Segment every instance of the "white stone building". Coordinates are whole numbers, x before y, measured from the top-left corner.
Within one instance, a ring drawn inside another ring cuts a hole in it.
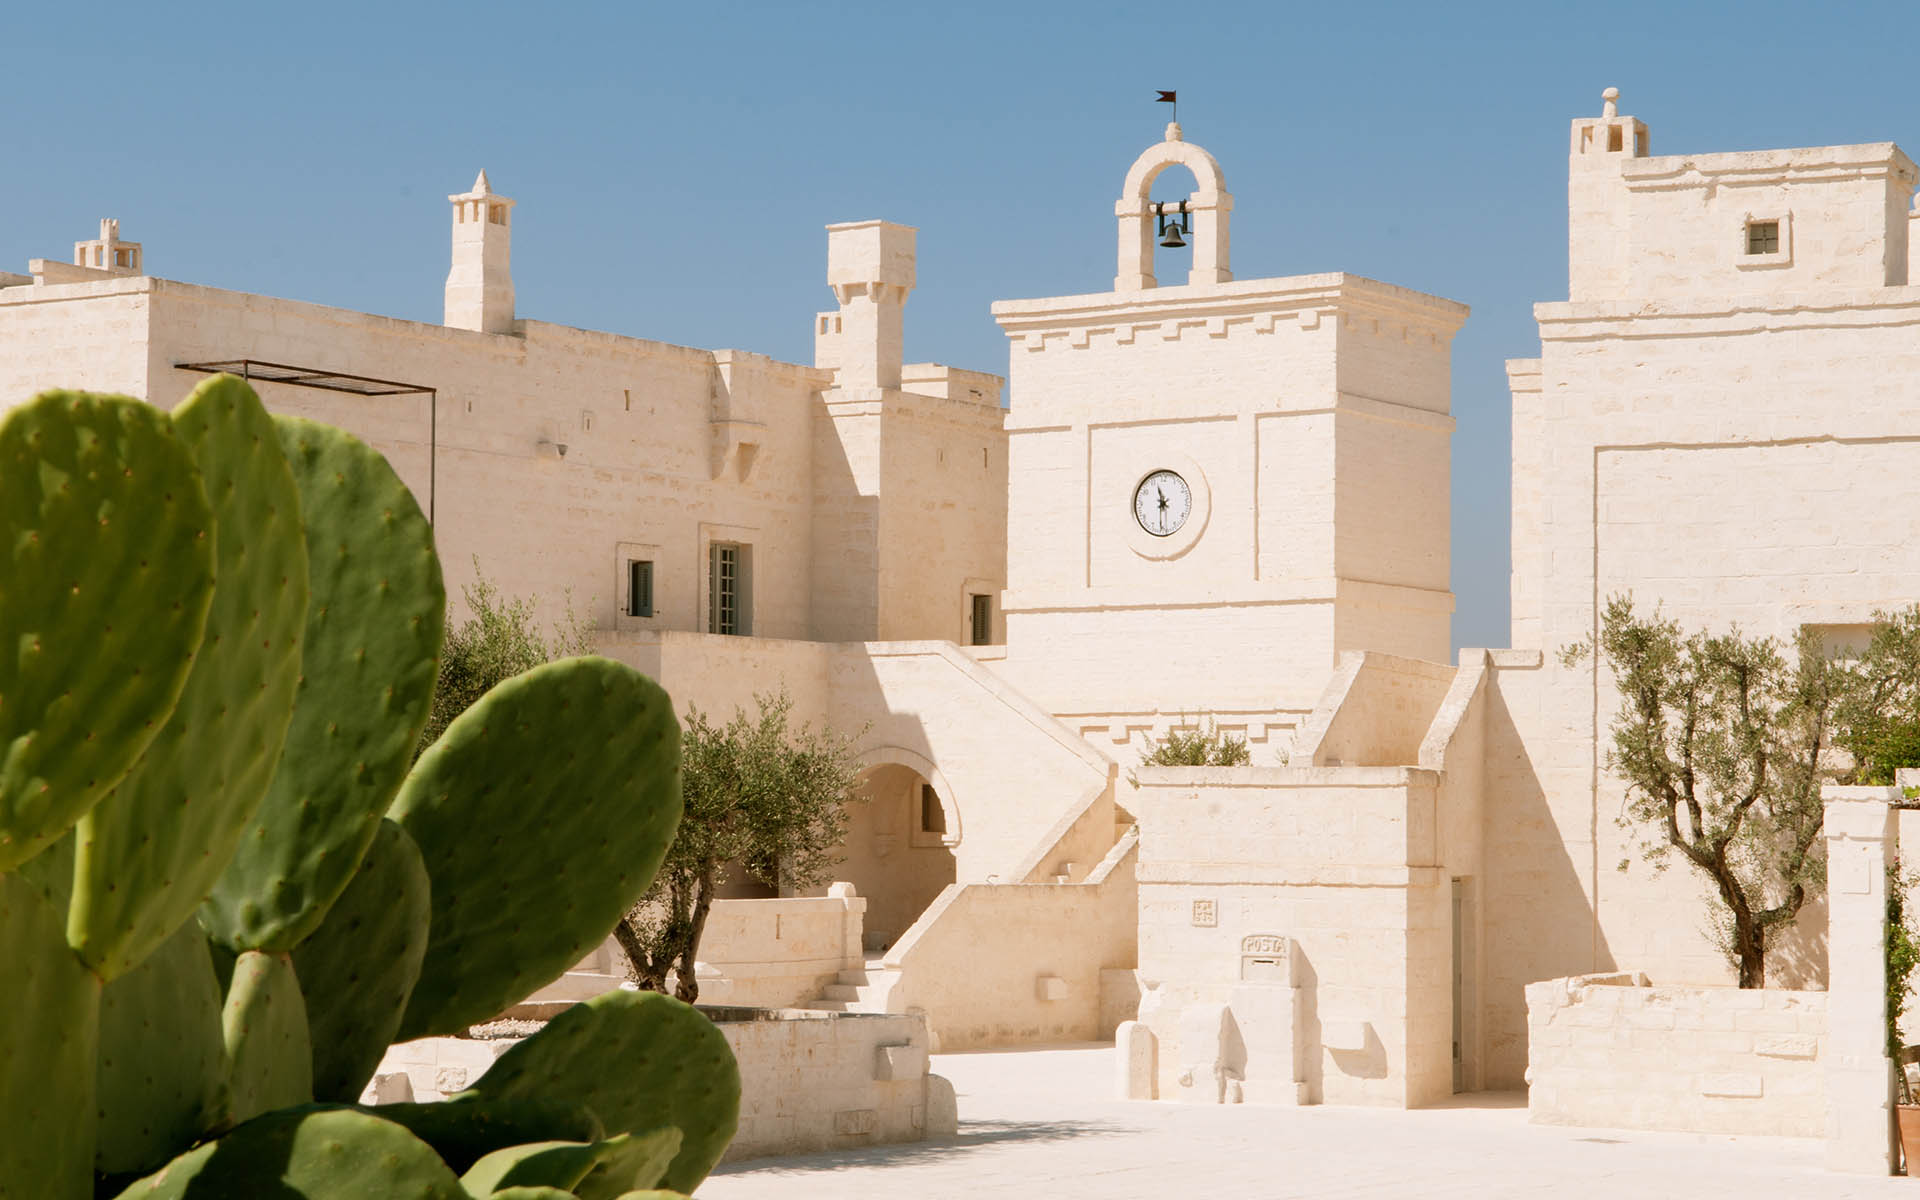
[[[1513,646],[1448,655],[1449,347],[1465,306],[1352,275],[1236,279],[1229,264],[1232,202],[1218,164],[1173,127],[1124,176],[1113,292],[995,304],[1011,344],[1012,410],[995,375],[900,361],[915,231],[876,220],[829,227],[828,280],[838,307],[817,315],[812,366],[547,325],[515,312],[508,249],[515,209],[481,177],[454,204],[445,325],[408,322],[156,279],[116,229],[0,283],[0,396],[60,386],[129,392],[171,405],[218,364],[251,374],[271,406],[351,427],[385,452],[431,510],[453,592],[479,568],[505,591],[585,604],[606,650],[658,676],[679,701],[724,715],[779,681],[803,718],[860,730],[873,803],[855,812],[845,873],[865,899],[869,967],[839,982],[834,1003],[926,1013],[940,1048],[1103,1036],[1125,1018],[1137,1094],[1219,1101],[1425,1104],[1456,1090],[1519,1085],[1527,1060],[1526,984],[1590,971],[1643,970],[1662,983],[1724,982],[1692,877],[1618,874],[1620,786],[1600,769],[1610,696],[1591,666],[1561,667],[1553,651],[1591,635],[1604,598],[1627,589],[1684,622],[1787,635],[1807,624],[1856,633],[1880,610],[1920,600],[1920,288],[1911,287],[1914,165],[1893,145],[1652,158],[1646,125],[1618,115],[1610,93],[1602,118],[1575,121],[1570,152],[1570,299],[1540,305],[1541,356],[1513,361]],[[1135,768],[1148,742],[1204,713],[1254,748],[1250,768]],[[1783,984],[1818,985],[1825,972],[1819,910],[1779,962]],[[1153,248],[1169,220],[1192,242],[1187,282],[1158,286]],[[1197,185],[1182,206],[1150,202],[1153,180],[1176,166]]]

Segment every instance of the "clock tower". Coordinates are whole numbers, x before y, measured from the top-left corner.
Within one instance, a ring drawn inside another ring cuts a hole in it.
[[[1468,314],[1457,302],[1342,273],[1235,281],[1229,265],[1231,198],[1216,160],[1174,125],[1130,167],[1117,206],[1118,260],[1114,292],[996,303],[992,312],[1010,339],[1010,458],[1006,675],[1032,698],[1086,735],[1128,742],[1204,716],[1253,742],[1256,760],[1271,762],[1323,689],[1341,652],[1364,649],[1443,662],[1449,661],[1449,536],[1450,340]],[[1189,170],[1198,185],[1185,202],[1151,203],[1152,182],[1171,166]],[[1160,286],[1153,269],[1155,242],[1194,257],[1184,285]]]

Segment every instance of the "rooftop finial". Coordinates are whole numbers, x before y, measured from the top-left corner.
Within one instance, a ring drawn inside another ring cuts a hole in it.
[[[1171,122],[1166,126],[1165,136],[1165,140],[1169,142],[1179,142],[1183,140],[1182,131],[1180,125],[1176,122]]]
[[[491,194],[491,187],[484,167],[479,173],[473,186],[472,191],[479,194]]]
[[[1617,116],[1617,102],[1620,94],[1618,87],[1608,87],[1603,92],[1603,118],[1612,118]]]

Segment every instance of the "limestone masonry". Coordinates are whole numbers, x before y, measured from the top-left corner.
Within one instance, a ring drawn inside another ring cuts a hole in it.
[[[1609,89],[1601,116],[1573,121],[1569,149],[1569,297],[1537,305],[1538,355],[1508,362],[1513,407],[1511,645],[1449,654],[1450,347],[1466,306],[1351,274],[1240,278],[1229,261],[1235,204],[1219,164],[1173,125],[1126,170],[1117,201],[1114,291],[994,304],[1011,355],[1007,374],[901,361],[917,231],[879,219],[828,226],[826,280],[835,306],[813,316],[813,364],[550,325],[515,311],[510,233],[523,212],[482,174],[451,202],[444,324],[407,321],[161,279],[112,220],[71,256],[0,276],[0,392],[11,404],[52,386],[123,392],[171,406],[212,369],[249,375],[270,407],[348,427],[386,453],[431,514],[453,594],[479,572],[506,593],[584,605],[603,650],[658,677],[680,704],[723,715],[782,685],[801,719],[859,731],[870,803],[854,811],[836,901],[730,912],[708,947],[717,995],[926,1017],[934,1050],[1117,1036],[1119,1085],[1134,1097],[1195,1102],[1429,1104],[1455,1091],[1520,1086],[1538,1041],[1537,1111],[1554,1120],[1592,1120],[1596,1094],[1631,1090],[1658,1122],[1816,1133],[1830,1052],[1826,909],[1811,905],[1769,967],[1779,993],[1751,1012],[1709,994],[1732,974],[1703,931],[1701,886],[1689,872],[1620,873],[1622,787],[1602,766],[1611,683],[1554,652],[1593,634],[1605,598],[1625,591],[1686,625],[1863,639],[1874,614],[1920,597],[1920,307],[1915,164],[1893,144],[1663,157]],[[1204,715],[1252,746],[1251,768],[1141,768],[1145,748]],[[1702,1085],[1656,1095],[1630,1079],[1675,1057],[1677,1030]],[[1151,201],[1153,182],[1174,167],[1195,180],[1185,203]],[[1591,1054],[1596,1029],[1641,1057]]]

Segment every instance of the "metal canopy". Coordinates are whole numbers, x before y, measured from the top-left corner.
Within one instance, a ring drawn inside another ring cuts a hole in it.
[[[175,363],[176,369],[205,373],[231,373],[247,379],[372,396],[409,394],[430,394],[436,391],[434,387],[299,366],[243,358],[232,360],[194,363]]]
[[[207,374],[229,373],[254,381],[340,392],[371,397],[420,394],[429,395],[430,402],[428,521],[434,523],[437,474],[437,387],[247,358],[228,360],[174,364],[176,369]]]

